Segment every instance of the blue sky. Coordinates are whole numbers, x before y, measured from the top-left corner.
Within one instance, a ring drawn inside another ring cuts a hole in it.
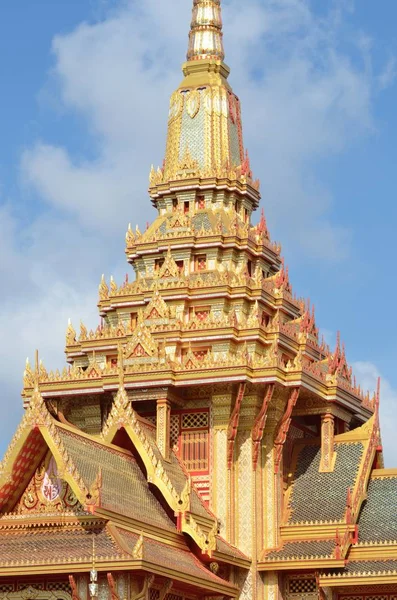
[[[121,279],[127,270],[123,253],[125,231],[129,222],[143,224],[154,217],[146,191],[150,164],[161,164],[165,141],[168,97],[180,81],[191,9],[191,0],[160,0],[130,1],[70,0],[66,2],[15,0],[4,3],[0,25],[0,72],[3,110],[0,115],[0,270],[2,283],[0,330],[2,341],[0,375],[3,393],[0,400],[4,416],[0,425],[0,456],[5,449],[21,413],[20,390],[25,358],[38,347],[47,367],[63,366],[64,332],[69,316],[77,326],[81,318],[90,325],[96,324],[97,286],[102,273]],[[374,389],[377,374],[382,375],[382,416],[387,463],[392,464],[397,448],[394,433],[397,423],[397,320],[394,313],[396,241],[397,56],[396,1],[384,0],[380,5],[372,0],[323,2],[304,0],[224,0],[226,56],[232,71],[230,81],[243,103],[245,139],[256,175],[262,180],[262,200],[273,238],[281,241],[295,291],[301,296],[309,296],[316,306],[317,322],[332,345],[339,329],[346,344],[348,357],[363,384]]]

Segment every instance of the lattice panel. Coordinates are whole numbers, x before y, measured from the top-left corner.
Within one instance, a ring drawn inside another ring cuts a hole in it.
[[[182,415],[182,429],[186,429],[201,428],[208,427],[209,423],[208,420],[209,416],[208,412],[196,413],[190,413]]]
[[[170,593],[166,595],[166,600],[182,600],[183,596],[175,594],[176,593]]]
[[[3,594],[9,593],[14,591],[14,585],[12,584],[0,584],[0,593],[5,593]]]
[[[182,451],[182,459],[188,471],[203,471],[208,470],[209,465],[208,463],[209,459],[208,442],[208,431],[197,431],[195,432],[184,432],[181,439]]]
[[[27,582],[22,582],[24,583],[18,583],[17,588],[18,592],[19,591],[29,588],[32,588],[38,590],[44,590],[44,583],[39,583],[35,582],[31,583]]]
[[[149,600],[158,600],[160,594],[158,589],[150,589],[149,592]]]
[[[291,578],[289,581],[289,593],[297,594],[298,593],[309,593],[316,592],[317,588],[316,582],[315,578],[310,577],[304,577],[300,578]]]
[[[397,594],[382,594],[368,595],[364,594],[360,595],[355,594],[351,595],[341,595],[339,596],[339,600],[397,600]]]
[[[70,586],[68,582],[48,582],[45,588],[49,591],[64,591],[70,594],[71,590]]]
[[[179,415],[171,415],[170,424],[170,438],[171,448],[175,447],[173,446],[178,446],[180,429],[180,420]]]

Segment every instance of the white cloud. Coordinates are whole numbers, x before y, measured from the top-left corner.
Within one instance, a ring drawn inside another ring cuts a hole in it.
[[[345,9],[336,1],[326,17],[315,17],[307,0],[246,0],[243,12],[240,0],[230,0],[224,8],[226,57],[232,66],[231,83],[242,98],[246,138],[256,172],[261,178],[268,216],[300,252],[310,256],[316,248],[319,259],[339,260],[349,253],[350,233],[329,218],[328,211],[333,198],[314,179],[315,164],[330,153],[343,151],[356,138],[372,129],[371,98],[377,83],[365,67],[360,70],[339,47]],[[123,2],[102,21],[91,25],[85,23],[70,33],[55,37],[53,47],[56,62],[54,72],[63,106],[84,116],[93,137],[99,159],[90,161],[70,156],[65,148],[39,144],[25,153],[23,163],[24,174],[49,204],[76,214],[85,227],[93,224],[108,233],[125,221],[150,218],[149,202],[145,194],[150,163],[161,164],[165,147],[166,118],[169,96],[181,78],[179,68],[186,51],[186,39],[191,7],[185,0],[173,0],[173,10],[158,0],[149,0],[138,7],[133,1]],[[356,49],[370,59],[368,48],[357,33]]]
[[[101,2],[102,19],[92,24],[84,23],[69,33],[55,36],[53,43],[54,67],[49,77],[52,109],[56,100],[64,115],[77,115],[85,136],[82,149],[90,145],[90,156],[68,150],[60,138],[58,146],[41,139],[23,152],[21,167],[25,194],[39,195],[45,206],[31,223],[14,215],[8,206],[0,206],[0,271],[5,291],[0,319],[0,330],[10,344],[3,350],[0,376],[7,394],[0,401],[8,410],[0,427],[8,430],[15,411],[25,356],[39,346],[41,355],[50,366],[62,365],[65,322],[72,316],[77,326],[79,317],[96,322],[96,288],[101,272],[119,274],[126,269],[123,254],[124,232],[128,222],[143,224],[154,217],[146,191],[150,164],[161,164],[164,152],[169,95],[181,80],[180,64],[185,56],[191,3],[185,0],[173,0],[172,7],[161,0]],[[267,216],[295,250],[307,255],[318,254],[318,259],[339,260],[348,254],[351,234],[329,218],[332,199],[329,190],[322,188],[314,175],[317,162],[331,153],[343,152],[352,140],[372,130],[372,99],[374,91],[391,83],[395,63],[389,64],[379,76],[371,74],[369,46],[364,47],[357,31],[357,46],[363,54],[363,69],[354,66],[340,44],[347,2],[334,2],[328,16],[315,17],[307,0],[245,0],[243,12],[240,0],[229,0],[224,6],[226,58],[232,67],[231,84],[242,99],[246,141],[257,176],[261,178]]]
[[[85,295],[60,282],[53,283],[49,282],[42,296],[31,304],[27,302],[20,302],[13,306],[9,306],[0,313],[0,330],[4,334],[7,341],[0,346],[0,379],[5,385],[2,389],[1,403],[3,407],[0,425],[0,432],[1,448],[5,450],[5,441],[10,439],[22,411],[22,401],[19,397],[19,393],[22,388],[22,378],[26,357],[34,360],[35,348],[39,347],[40,356],[47,369],[56,369],[65,364],[64,350],[66,325],[70,317],[78,324],[81,316],[89,316],[93,311],[96,300],[95,290]]]
[[[383,378],[378,368],[372,362],[354,362],[353,369],[358,381],[364,390],[376,390],[378,378],[381,377],[380,417],[382,440],[384,450],[385,466],[390,467],[395,466],[396,447],[395,416],[397,412],[397,391],[390,383],[387,379]]]
[[[395,57],[391,56],[379,76],[379,81],[380,89],[383,90],[391,86],[395,82],[397,74],[397,62]]]
[[[8,207],[0,206],[0,276],[3,283],[0,317],[0,329],[3,342],[0,346],[0,377],[2,393],[0,400],[2,415],[0,423],[0,456],[5,449],[21,414],[22,406],[20,394],[26,357],[33,359],[36,347],[48,369],[61,368],[65,363],[64,350],[67,322],[70,317],[77,328],[81,318],[90,327],[95,327],[99,321],[96,308],[98,285],[102,268],[109,268],[117,249],[110,245],[105,247],[93,236],[85,234],[65,220],[44,215],[29,225],[22,226]],[[108,246],[110,250],[111,261],[107,253]]]

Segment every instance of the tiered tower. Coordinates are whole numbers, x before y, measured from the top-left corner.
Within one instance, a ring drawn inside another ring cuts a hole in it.
[[[374,461],[381,467],[377,411],[379,395],[370,398],[356,385],[339,339],[333,352],[319,339],[313,307],[293,295],[286,266],[280,257],[280,247],[271,241],[263,212],[258,224],[252,225],[252,213],[258,208],[260,196],[244,146],[240,102],[228,83],[229,69],[224,62],[220,0],[195,0],[183,83],[171,96],[164,166],[150,173],[150,197],[159,215],[144,233],[128,228],[125,253],[134,273],[121,284],[103,279],[99,287],[101,324],[94,332],[81,325],[79,335],[70,323],[67,330],[66,357],[70,366],[62,372],[48,373],[43,364],[26,367],[23,396],[29,417],[6,457],[6,465],[19,455],[34,423],[46,428],[43,434],[64,468],[80,469],[77,455],[71,467],[65,457],[66,435],[83,436],[77,444],[100,443],[136,457],[157,499],[198,558],[210,567],[212,581],[195,585],[185,595],[211,595],[238,595],[243,599],[295,598],[303,590],[307,599],[317,598],[321,584],[318,569],[342,569],[357,531],[356,526]],[[110,518],[103,508],[105,483],[100,471],[76,498],[94,515]],[[320,509],[336,494],[339,503],[329,519]],[[140,524],[146,535],[153,537],[153,528]],[[302,477],[307,479],[306,513]],[[324,573],[324,588],[334,585]],[[152,582],[144,581],[146,596]],[[74,490],[77,485],[69,476],[68,483]],[[127,525],[135,532],[135,520]]]

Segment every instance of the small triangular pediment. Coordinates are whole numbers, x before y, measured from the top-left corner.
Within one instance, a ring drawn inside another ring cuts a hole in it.
[[[173,277],[177,278],[179,275],[179,270],[177,265],[173,257],[170,249],[169,249],[166,256],[165,260],[159,272],[159,278],[168,278]]]
[[[95,378],[100,377],[100,373],[98,371],[95,367],[91,367],[93,368],[90,368],[88,374],[90,378]]]
[[[12,508],[22,493],[39,462],[48,450],[47,444],[38,428],[31,428],[25,416],[11,443],[2,463],[0,463],[0,514],[7,512]]]
[[[156,319],[161,319],[168,318],[169,312],[168,306],[160,294],[156,289],[151,300],[147,306],[144,312],[143,318],[147,320]]]
[[[158,347],[149,330],[142,320],[139,324],[124,351],[124,359],[128,360],[136,358],[141,358],[152,357],[158,355]]]
[[[131,357],[144,357],[149,356],[149,354],[139,342],[130,356]]]
[[[80,513],[85,512],[83,508],[70,486],[65,480],[59,469],[55,459],[51,452],[48,450],[44,457],[40,462],[28,484],[21,494],[11,513],[17,515],[67,513],[67,512]]]

